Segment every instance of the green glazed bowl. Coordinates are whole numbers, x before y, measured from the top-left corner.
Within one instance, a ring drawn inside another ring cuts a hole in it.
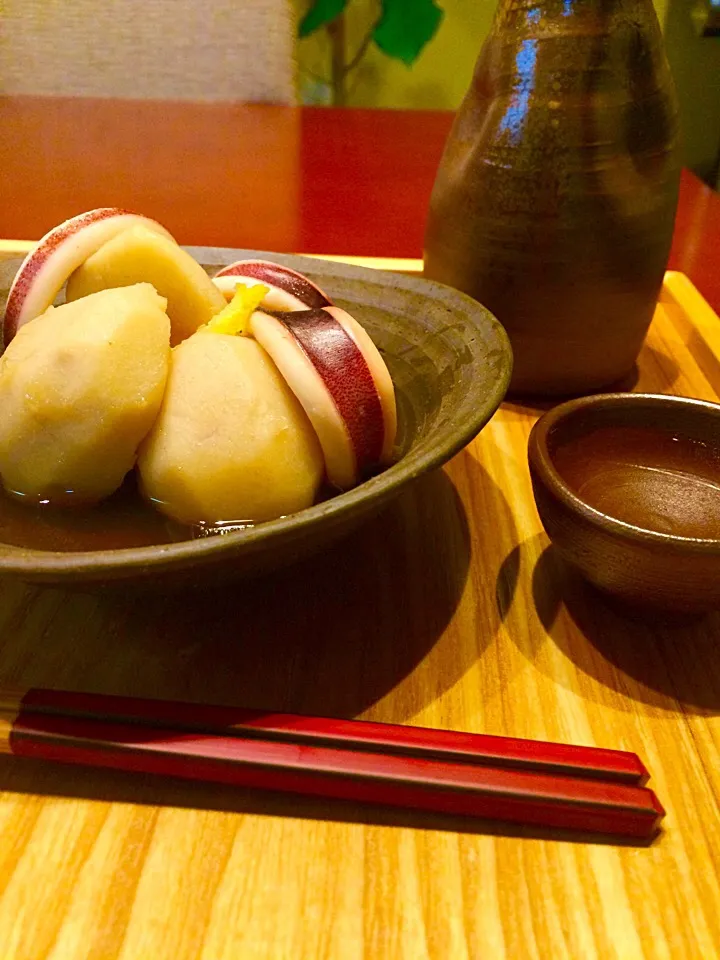
[[[388,273],[311,258],[232,249],[188,248],[190,253],[211,273],[234,260],[252,257],[270,258],[306,274],[320,285],[337,304],[352,313],[367,330],[385,357],[396,387],[399,423],[395,464],[353,489],[290,516],[224,535],[144,547],[82,552],[41,551],[0,543],[0,575],[31,581],[90,589],[119,581],[123,585],[174,587],[217,582],[221,579],[254,575],[299,560],[339,539],[384,505],[412,481],[446,462],[476,436],[502,402],[511,375],[512,357],[508,339],[501,325],[483,306],[460,292],[420,277]],[[0,305],[3,309],[8,288],[20,261],[0,265]]]

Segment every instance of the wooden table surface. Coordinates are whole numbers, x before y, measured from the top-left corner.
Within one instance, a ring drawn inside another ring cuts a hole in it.
[[[0,768],[0,956],[4,960],[191,960],[356,960],[668,958],[720,958],[720,612],[692,622],[636,619],[617,611],[561,564],[548,545],[533,504],[525,456],[527,436],[540,410],[507,402],[476,440],[442,470],[424,479],[344,543],[311,561],[254,583],[197,597],[112,598],[0,583],[0,686],[46,686],[330,714],[637,750],[646,763],[667,814],[662,835],[649,847],[591,842],[583,838],[371,808],[2,759]],[[720,400],[720,322],[684,276],[670,273],[631,388]],[[40,181],[56,218],[116,197],[83,192],[86,186]],[[13,221],[3,197],[0,236],[35,236],[52,223]],[[233,241],[269,245],[251,223],[243,223]],[[718,231],[712,248],[693,253],[717,268]],[[353,238],[339,235],[324,251],[346,252]],[[229,240],[200,233],[201,213],[196,211],[198,234],[181,240]]]

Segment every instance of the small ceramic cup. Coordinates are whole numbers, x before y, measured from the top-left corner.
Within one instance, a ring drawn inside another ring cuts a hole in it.
[[[681,397],[646,394],[603,394],[572,400],[553,408],[536,423],[529,438],[528,459],[536,505],[544,528],[558,552],[598,588],[633,604],[677,612],[698,612],[720,607],[720,405]]]

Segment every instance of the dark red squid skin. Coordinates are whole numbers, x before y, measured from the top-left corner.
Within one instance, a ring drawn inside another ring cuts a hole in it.
[[[305,276],[287,267],[266,260],[247,260],[236,262],[223,268],[215,274],[215,278],[231,276],[244,277],[265,283],[269,286],[277,288],[297,298],[309,309],[318,309],[333,305],[331,300],[324,292]]]
[[[27,293],[37,275],[54,252],[66,239],[87,224],[96,223],[102,220],[124,215],[133,215],[131,211],[120,208],[107,207],[89,211],[72,219],[73,228],[70,234],[65,230],[66,223],[60,224],[48,233],[33,252],[31,257],[27,257],[21,266],[14,280],[7,300],[3,323],[3,333],[4,342],[6,346],[19,330],[18,322],[21,309]]]
[[[292,312],[264,311],[284,325],[316,369],[338,410],[348,432],[357,462],[357,469],[359,475],[377,465],[380,459],[384,441],[384,420],[380,397],[369,367],[359,347],[340,323],[324,308]]]

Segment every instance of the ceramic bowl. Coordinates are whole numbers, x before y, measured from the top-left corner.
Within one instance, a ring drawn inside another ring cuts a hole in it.
[[[681,397],[643,394],[604,394],[573,400],[553,408],[536,423],[529,438],[528,459],[536,505],[545,530],[559,553],[597,587],[633,604],[680,612],[697,612],[720,607],[720,405]]]
[[[503,328],[486,309],[462,293],[419,277],[402,276],[315,259],[242,250],[188,248],[210,273],[239,258],[257,256],[275,259],[307,274],[366,327],[385,357],[396,387],[400,419],[395,464],[352,490],[293,515],[234,533],[161,545],[83,552],[57,552],[0,544],[0,576],[86,588],[116,582],[141,585],[181,586],[257,574],[304,557],[337,540],[387,503],[412,481],[445,462],[466,445],[492,416],[505,394],[512,367],[511,350]],[[5,297],[18,263],[2,265],[2,292]]]

